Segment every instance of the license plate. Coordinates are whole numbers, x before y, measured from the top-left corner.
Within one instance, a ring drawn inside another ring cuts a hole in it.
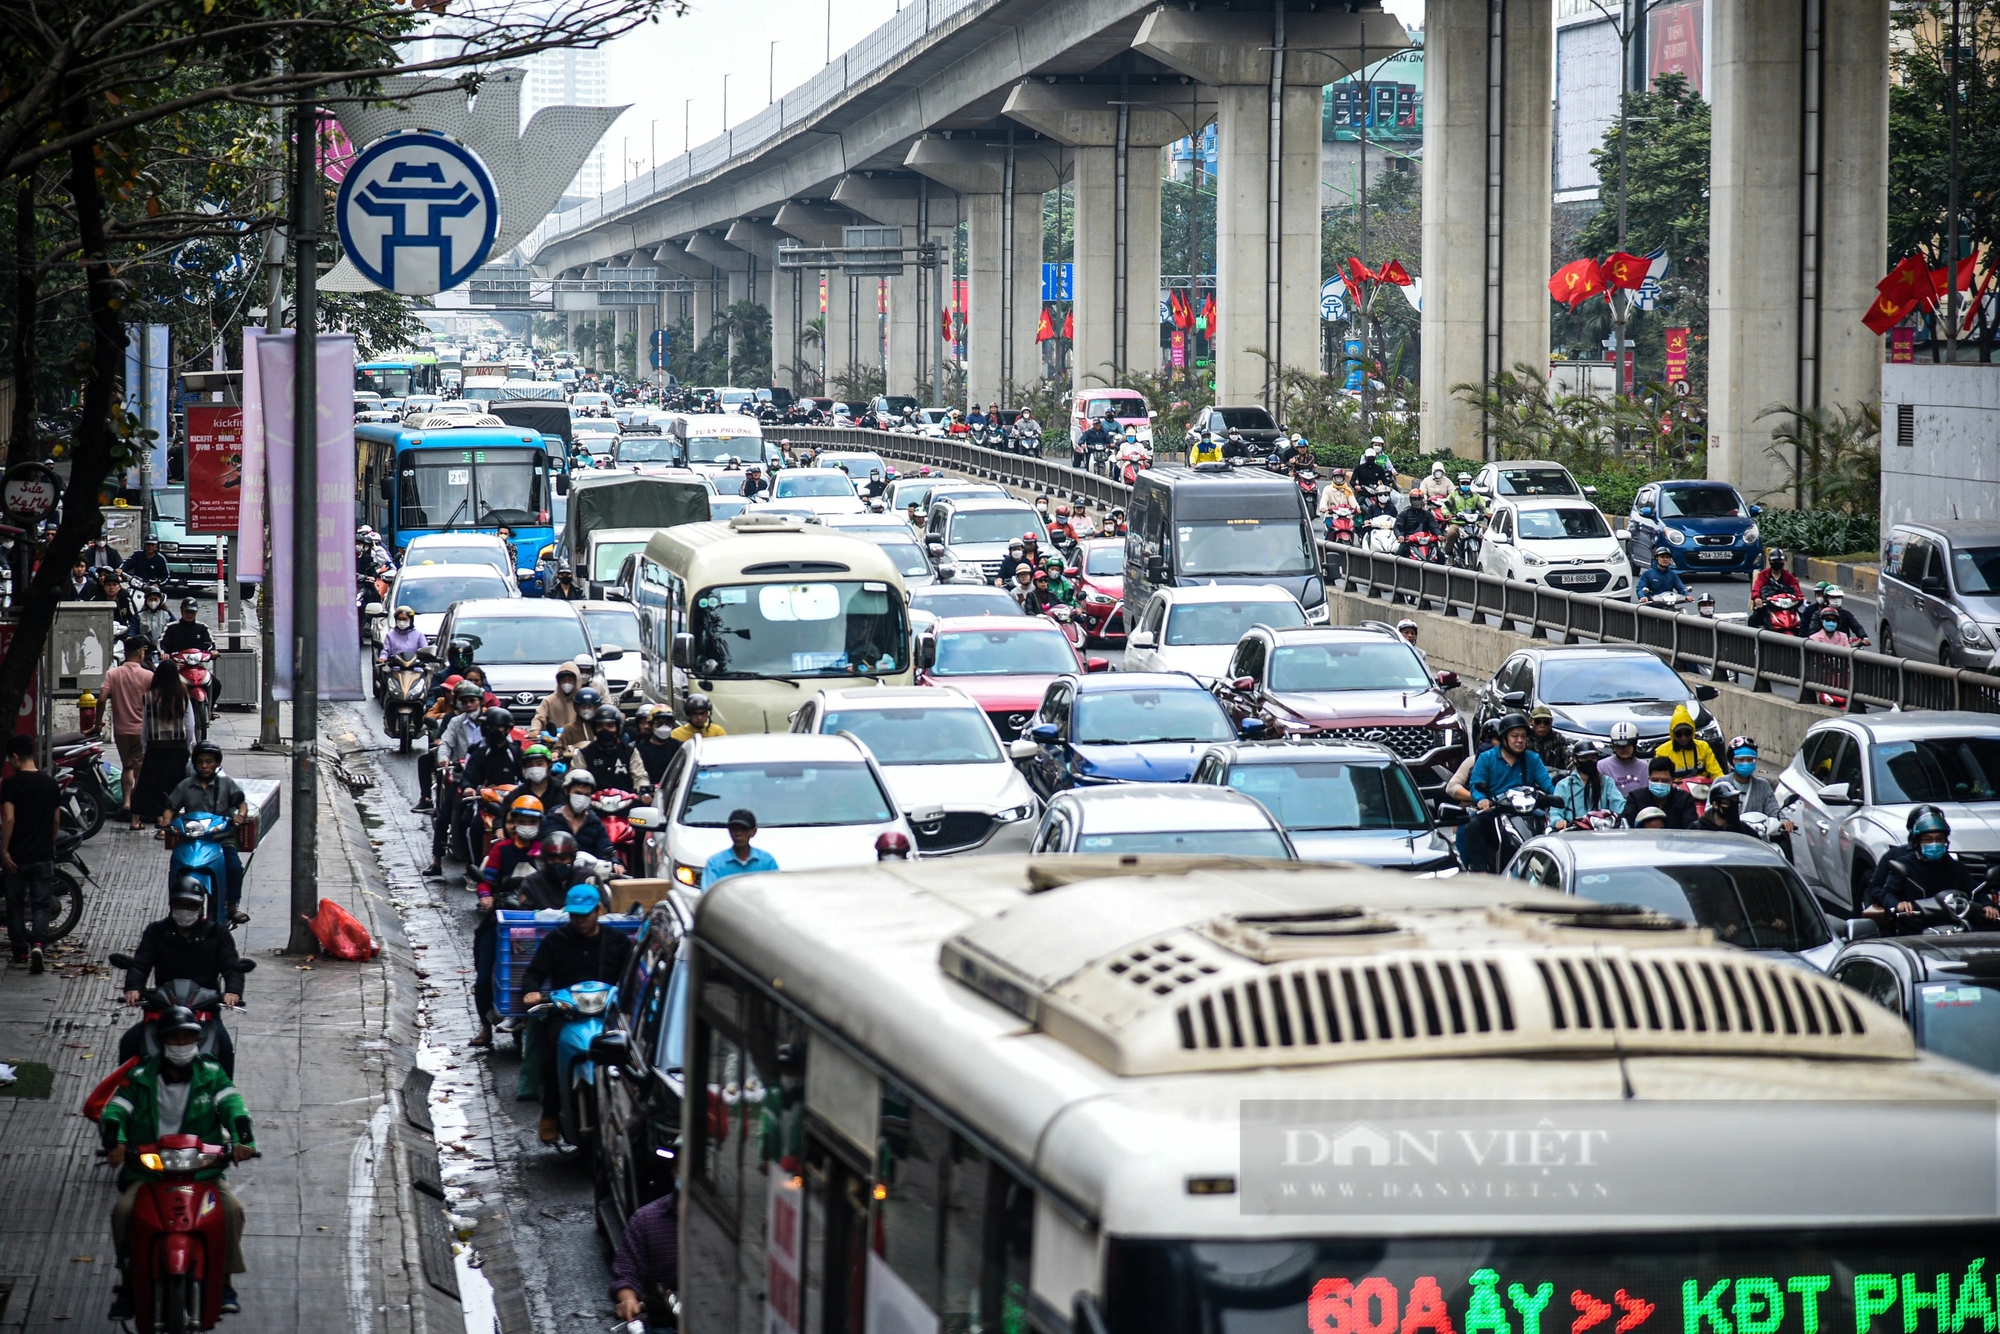
[[[1584,584],[1591,584],[1599,581],[1600,575],[1586,573],[1579,574],[1563,574],[1552,576],[1553,581],[1567,585]]]
[[[1695,559],[1699,561],[1720,562],[1732,561],[1736,559],[1736,553],[1725,550],[1702,550],[1692,553]]]

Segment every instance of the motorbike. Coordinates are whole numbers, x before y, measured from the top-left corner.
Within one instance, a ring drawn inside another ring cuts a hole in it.
[[[1084,629],[1077,619],[1073,609],[1063,604],[1050,608],[1047,615],[1062,631],[1073,647],[1082,650],[1084,641]]]
[[[596,791],[591,803],[593,809],[600,817],[616,858],[629,876],[643,875],[642,857],[643,853],[638,830],[626,819],[627,813],[641,800],[636,794],[616,788],[609,788]]]
[[[1129,486],[1135,484],[1138,473],[1151,468],[1155,462],[1151,449],[1136,442],[1128,442],[1113,458],[1110,471],[1114,477]]]
[[[563,1140],[580,1150],[588,1151],[595,1147],[599,1129],[595,1084],[595,1065],[599,1057],[592,1044],[605,1030],[604,1015],[615,1007],[618,993],[614,985],[588,979],[556,992],[528,1012],[533,1016],[552,1014],[550,1039],[556,1043],[557,1080],[561,1093],[559,1120]]]
[[[1442,540],[1428,531],[1417,530],[1404,539],[1404,555],[1419,562],[1438,564],[1444,561]]]
[[[384,731],[398,740],[398,753],[410,754],[415,737],[423,728],[423,716],[431,682],[431,672],[414,653],[402,653],[387,664],[382,708]]]
[[[1584,832],[1598,832],[1614,830],[1619,827],[1619,818],[1607,810],[1600,809],[1583,813],[1568,825],[1568,830]]]
[[[177,816],[169,826],[166,839],[171,853],[168,881],[169,887],[187,876],[193,876],[204,885],[208,898],[208,909],[211,919],[226,929],[230,927],[226,852],[223,841],[230,831],[232,820],[226,815],[189,812]]]
[[[1492,818],[1497,851],[1496,865],[1505,868],[1523,845],[1546,831],[1550,819],[1548,811],[1559,803],[1555,796],[1525,787],[1517,787],[1502,793],[1494,799],[1486,814]]]
[[[1770,608],[1764,627],[1775,632],[1795,636],[1802,636],[1804,632],[1799,598],[1788,593],[1779,592],[1766,599],[1766,605]]]
[[[1463,517],[1452,520],[1447,539],[1447,549],[1450,564],[1460,569],[1474,569],[1478,568],[1481,543],[1477,522]]]
[[[1377,517],[1386,516],[1393,520],[1396,513],[1393,489],[1384,483],[1363,487],[1358,497],[1361,503],[1360,518],[1365,523]]]
[[[1677,614],[1690,600],[1685,594],[1669,589],[1649,596],[1639,600],[1639,605],[1652,607]]]
[[[198,1053],[219,1059],[233,1079],[234,1048],[225,1047],[221,1040],[225,1033],[221,1016],[223,1001],[221,994],[190,979],[170,979],[156,986],[142,998],[142,1018],[122,1035],[118,1051],[122,1065],[98,1085],[107,1098],[132,1065],[158,1054],[160,1048],[154,1028],[155,1021],[173,1007],[183,1007],[193,1012],[203,1031],[197,1045]],[[108,956],[109,964],[124,971],[137,965],[130,954],[115,952]],[[247,974],[256,968],[255,959],[239,958],[240,970]],[[95,1092],[85,1106],[102,1108]]]
[[[1340,544],[1353,544],[1356,536],[1356,518],[1354,509],[1346,505],[1335,505],[1325,517],[1325,523],[1328,541]]]
[[[229,1287],[224,1212],[214,1183],[198,1180],[197,1173],[232,1160],[232,1146],[201,1143],[195,1135],[162,1135],[157,1142],[127,1146],[127,1154],[154,1175],[140,1184],[130,1223],[128,1280],[139,1334],[186,1334],[190,1331],[211,1329],[219,1322],[224,1291]]]
[[[84,839],[93,838],[101,829],[107,812],[113,805],[110,796],[110,766],[104,758],[106,746],[102,740],[86,736],[72,742],[51,745],[51,768],[60,782],[66,773],[75,780],[67,793]]]
[[[1309,513],[1315,508],[1318,494],[1318,476],[1316,468],[1303,467],[1294,472],[1294,479],[1306,501]]]
[[[1395,519],[1392,515],[1379,514],[1367,520],[1364,526],[1366,531],[1361,543],[1365,550],[1382,554],[1396,555],[1401,547],[1401,540],[1395,532]]]
[[[1992,926],[1975,924],[1973,917],[1973,903],[1970,896],[1958,891],[1947,891],[1932,896],[1910,900],[1912,911],[1908,913],[1891,911],[1884,924],[1884,934],[1911,935],[1954,935],[1969,932],[1996,929]]]
[[[192,703],[197,740],[205,740],[212,715],[211,691],[213,651],[192,648],[166,655],[175,663]]]

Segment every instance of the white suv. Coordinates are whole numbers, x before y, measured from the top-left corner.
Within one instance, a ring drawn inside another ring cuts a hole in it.
[[[1623,550],[1600,510],[1583,498],[1525,497],[1496,500],[1481,544],[1480,563],[1484,572],[1504,578],[1542,585],[1559,591],[1631,597],[1633,584]]]

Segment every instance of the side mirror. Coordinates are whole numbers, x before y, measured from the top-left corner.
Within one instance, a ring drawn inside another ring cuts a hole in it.
[[[1036,757],[1039,752],[1039,746],[1034,740],[1027,738],[1018,738],[1008,744],[1008,751],[1010,758],[1016,761],[1030,760]]]
[[[1229,683],[1230,689],[1243,693],[1249,693],[1256,688],[1256,679],[1250,676],[1240,676],[1232,679]]]
[[[1640,517],[1649,519],[1654,517],[1655,511],[1651,505],[1641,505],[1637,511]]]
[[[1147,631],[1134,631],[1128,635],[1127,644],[1127,649],[1149,649],[1155,646],[1155,639],[1152,633]]]
[[[670,662],[672,667],[687,670],[692,659],[692,634],[680,633],[673,637],[670,653]]]
[[[1512,545],[1512,537],[1506,533],[1495,530],[1489,530],[1484,539],[1488,544],[1507,545]]]
[[[1147,557],[1145,564],[1146,576],[1149,581],[1157,582],[1165,578],[1165,562],[1163,557],[1155,555]]]
[[[605,600],[625,602],[630,602],[629,594],[623,589],[615,587],[604,588],[602,595]]]
[[[1452,671],[1439,672],[1436,678],[1436,683],[1441,690],[1452,690],[1460,687],[1461,681],[1458,675]]]
[[[1598,492],[1596,487],[1591,485],[1584,485],[1582,488],[1583,494],[1587,496],[1595,496]]]
[[[633,828],[641,830],[651,830],[665,827],[665,817],[658,807],[650,805],[636,805],[629,810],[624,818]]]
[[[364,614],[372,617],[386,615],[385,606],[379,602],[369,602],[363,608]]]
[[[1614,530],[1614,539],[1621,542],[1630,541],[1631,533],[1629,528],[1619,527]]]
[[[1822,788],[1818,794],[1821,804],[1828,806],[1859,806],[1859,801],[1851,795],[1850,784],[1843,782],[1828,785]]]
[[[1030,739],[1037,745],[1052,745],[1058,741],[1060,733],[1059,727],[1051,722],[1035,725],[1029,732]]]
[[[1246,739],[1262,737],[1267,732],[1267,725],[1264,719],[1252,717],[1246,717],[1238,721],[1238,733]]]
[[[1526,691],[1510,691],[1503,693],[1500,697],[1502,702],[1513,707],[1525,707],[1530,700]]]
[[[394,480],[392,476],[386,474],[379,478],[378,489],[379,498],[384,502],[392,502],[394,497]]]
[[[917,636],[915,641],[913,655],[916,667],[921,670],[927,670],[935,666],[937,654],[937,642],[934,634],[925,633]]]
[[[528,567],[517,567],[517,580],[521,581],[525,581],[534,577],[537,572],[534,568]]]
[[[1086,659],[1085,666],[1086,672],[1094,674],[1108,671],[1110,667],[1109,660],[1101,657],[1091,657]]]
[[[1456,803],[1448,802],[1438,802],[1435,811],[1435,822],[1441,826],[1454,826],[1466,824],[1469,819],[1469,814],[1465,807]]]
[[[1880,931],[1878,923],[1871,918],[1862,917],[1843,920],[1837,934],[1848,943],[1879,937]]]
[[[590,1041],[589,1054],[593,1060],[608,1066],[623,1068],[631,1059],[630,1034],[621,1030],[600,1033]]]
[[[1719,689],[1714,686],[1705,684],[1696,686],[1694,692],[1695,698],[1699,701],[1705,702],[1713,700],[1719,697]]]
[[[428,662],[437,662],[437,656],[433,649],[426,647],[418,650],[415,656],[419,661]]]

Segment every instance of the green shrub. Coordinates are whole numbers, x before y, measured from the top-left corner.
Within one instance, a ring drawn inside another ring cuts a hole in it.
[[[1834,556],[1878,550],[1880,541],[1878,516],[1870,514],[1856,514],[1832,510],[1768,510],[1758,519],[1764,543],[1809,556]]]

